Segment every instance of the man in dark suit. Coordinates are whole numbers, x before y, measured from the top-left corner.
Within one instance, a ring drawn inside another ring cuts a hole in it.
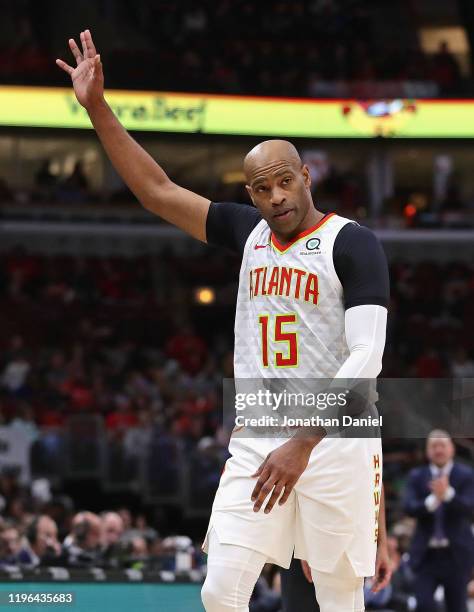
[[[454,462],[455,447],[448,433],[441,430],[434,430],[428,436],[426,450],[429,465],[414,469],[409,475],[404,506],[407,514],[417,518],[417,525],[411,546],[410,563],[416,575],[415,590],[417,601],[417,612],[431,612],[436,610],[433,596],[438,586],[443,584],[445,596],[445,605],[447,612],[466,612],[467,586],[473,564],[474,543],[471,528],[471,521],[474,504],[474,471],[467,466]]]

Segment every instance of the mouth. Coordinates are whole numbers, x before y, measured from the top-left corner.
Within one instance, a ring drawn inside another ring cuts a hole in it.
[[[273,217],[274,219],[283,220],[287,219],[291,214],[293,211],[293,209],[289,209],[280,213],[274,214]]]

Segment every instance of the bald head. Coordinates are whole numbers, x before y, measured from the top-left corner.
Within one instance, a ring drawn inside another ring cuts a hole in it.
[[[286,163],[294,165],[295,169],[301,169],[302,162],[298,152],[293,144],[288,141],[275,139],[264,141],[255,146],[246,156],[244,160],[244,172],[249,183],[257,176],[260,170],[264,170],[270,165],[274,164],[275,162]]]
[[[284,140],[268,140],[256,145],[246,156],[244,162],[244,169],[247,181],[246,189],[253,203],[276,236],[279,240],[288,241],[299,233],[315,225],[322,215],[314,207],[311,191],[311,179],[308,167],[303,165],[297,150],[293,144]]]

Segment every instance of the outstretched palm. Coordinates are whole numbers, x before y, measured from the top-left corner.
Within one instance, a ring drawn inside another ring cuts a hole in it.
[[[96,101],[100,101],[103,97],[104,85],[104,81],[101,61],[100,57],[97,53],[89,30],[80,33],[82,48],[82,53],[73,38],[69,40],[69,46],[76,60],[77,66],[75,69],[62,60],[57,59],[56,64],[71,76],[75,94],[80,104],[87,108]]]

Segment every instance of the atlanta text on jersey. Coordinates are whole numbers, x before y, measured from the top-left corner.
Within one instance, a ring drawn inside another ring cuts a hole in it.
[[[298,268],[276,267],[258,267],[250,270],[250,283],[249,287],[250,295],[250,299],[260,296],[284,296],[312,303],[316,305],[318,302],[318,278],[316,274]]]

